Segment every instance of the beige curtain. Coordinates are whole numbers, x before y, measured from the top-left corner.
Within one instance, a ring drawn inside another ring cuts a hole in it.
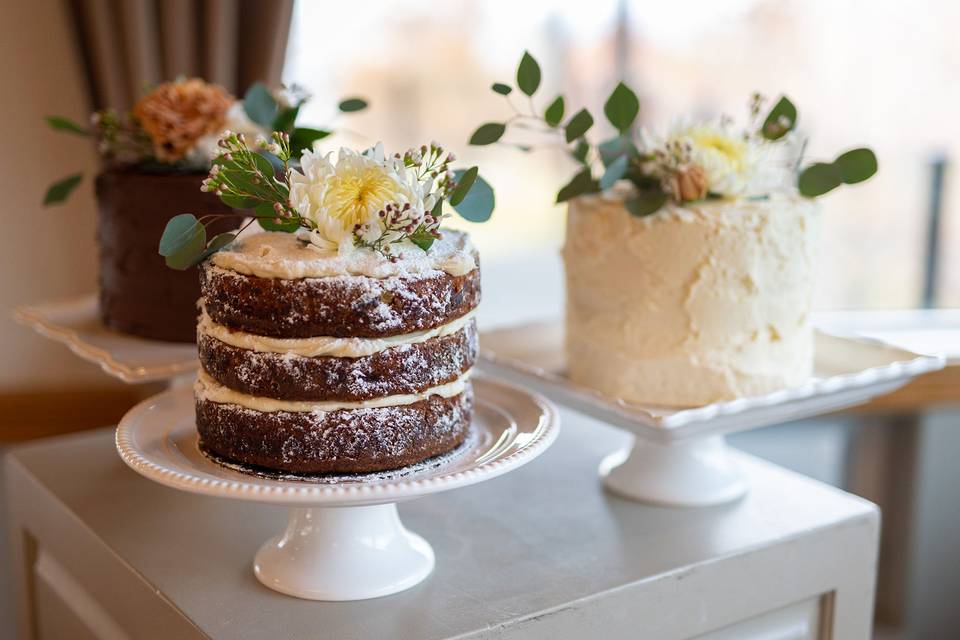
[[[72,15],[77,49],[87,71],[91,105],[95,109],[110,107],[120,110],[128,110],[146,87],[181,76],[197,76],[219,84],[239,96],[254,82],[262,81],[273,87],[279,84],[289,32],[293,0],[63,0]]]

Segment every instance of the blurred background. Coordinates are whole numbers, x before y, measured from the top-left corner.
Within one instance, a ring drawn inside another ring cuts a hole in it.
[[[564,304],[559,251],[563,239],[564,208],[553,204],[556,191],[575,170],[571,160],[549,145],[529,153],[496,146],[471,148],[465,143],[477,124],[509,116],[508,105],[488,88],[495,81],[512,82],[517,61],[527,48],[545,71],[537,108],[563,92],[570,107],[588,106],[595,115],[618,80],[623,79],[640,95],[642,125],[665,126],[676,113],[745,115],[750,93],[788,94],[799,109],[799,128],[810,136],[809,157],[826,159],[847,148],[868,144],[879,155],[880,171],[870,182],[823,197],[824,221],[818,308],[824,321],[845,330],[867,327],[881,334],[906,327],[915,339],[924,337],[924,327],[957,328],[957,312],[917,310],[960,308],[960,194],[952,161],[960,157],[960,85],[959,4],[948,0],[893,1],[821,0],[590,0],[444,0],[359,0],[345,2],[240,2],[268,12],[289,12],[289,35],[283,48],[253,21],[241,30],[244,55],[275,56],[284,83],[301,85],[314,95],[300,121],[340,130],[323,144],[361,146],[381,139],[393,151],[436,139],[481,170],[496,189],[498,207],[486,225],[453,222],[470,230],[483,256],[485,301],[480,314],[481,328],[560,315]],[[931,393],[922,387],[861,410],[810,422],[779,426],[734,437],[735,445],[881,503],[885,524],[878,602],[878,638],[954,638],[960,617],[953,600],[960,589],[958,486],[957,386],[943,383]],[[56,210],[41,210],[38,204],[49,181],[81,167],[95,173],[97,157],[85,143],[48,131],[41,117],[54,112],[82,121],[104,94],[88,76],[75,23],[93,13],[116,14],[120,30],[131,12],[147,10],[148,2],[38,0],[4,5],[0,42],[5,100],[0,105],[7,151],[0,160],[6,204],[0,245],[6,272],[0,284],[2,307],[84,293],[95,290],[94,204],[89,180],[69,203]],[[7,313],[1,321],[0,408],[3,443],[104,424],[150,390],[121,387],[97,370],[11,322]],[[336,115],[336,102],[348,94],[368,97],[372,108],[348,119]],[[188,12],[233,5],[229,2],[191,3],[178,0],[163,5]],[[60,422],[65,404],[73,407],[69,427]],[[126,37],[157,38],[146,30]],[[156,29],[169,29],[162,14]]]

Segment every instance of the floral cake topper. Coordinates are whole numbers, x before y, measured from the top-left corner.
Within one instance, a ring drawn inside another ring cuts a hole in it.
[[[262,140],[252,149],[243,133],[227,132],[218,142],[219,152],[201,189],[217,194],[225,204],[239,211],[234,216],[251,217],[238,231],[221,234],[207,241],[206,225],[224,214],[197,217],[187,212],[170,219],[160,242],[159,251],[171,268],[187,269],[226,246],[255,221],[265,230],[296,233],[305,243],[324,254],[342,254],[357,250],[371,250],[393,260],[405,244],[427,252],[439,234],[445,200],[465,219],[480,223],[490,218],[495,204],[493,189],[478,173],[477,167],[454,171],[455,155],[435,142],[388,156],[381,143],[362,152],[342,147],[336,156],[307,149],[295,160],[291,134],[275,130],[269,140]]]
[[[331,130],[296,126],[298,114],[310,97],[296,86],[273,92],[261,83],[252,84],[241,101],[236,99],[220,86],[197,78],[184,78],[158,85],[141,96],[129,112],[121,114],[109,109],[93,113],[89,128],[61,116],[48,116],[46,121],[53,129],[95,139],[98,152],[107,166],[131,166],[155,172],[208,169],[219,152],[218,141],[225,130],[241,133],[253,140],[268,140],[271,131],[281,131],[290,134],[292,154],[297,157],[315,142],[332,134]],[[82,173],[76,173],[62,179],[50,186],[45,195],[44,206],[62,203],[82,181]],[[355,97],[342,100],[338,109],[345,114],[360,111],[368,107],[365,100]]]
[[[506,121],[484,123],[471,135],[470,145],[487,145],[501,142],[509,127],[522,127],[560,136],[580,169],[557,195],[557,202],[608,189],[621,179],[631,182],[634,192],[625,199],[625,206],[635,217],[653,214],[669,202],[680,205],[714,199],[764,199],[775,193],[797,193],[810,199],[826,193],[843,184],[854,184],[869,179],[878,169],[874,153],[866,148],[853,149],[838,156],[834,161],[803,164],[805,141],[796,131],[798,113],[794,104],[784,95],[765,112],[765,99],[756,93],[751,99],[748,123],[737,127],[730,117],[708,120],[677,120],[667,132],[634,131],[641,104],[633,91],[621,81],[604,104],[604,116],[617,131],[616,135],[594,146],[586,138],[595,121],[588,109],[581,109],[565,120],[566,104],[563,95],[557,97],[540,113],[532,100],[542,81],[539,63],[525,51],[517,69],[516,86],[527,98],[528,109],[518,109],[509,97],[515,88],[503,83],[494,83],[491,90],[505,97],[513,113]],[[525,151],[529,146],[511,144]]]

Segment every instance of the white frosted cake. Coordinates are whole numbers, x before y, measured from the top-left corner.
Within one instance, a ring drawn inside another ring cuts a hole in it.
[[[754,201],[708,201],[683,205],[668,204],[651,216],[635,217],[628,213],[618,192],[583,196],[570,202],[564,256],[567,283],[566,346],[569,377],[574,381],[630,402],[675,406],[691,406],[768,392],[800,383],[812,373],[813,337],[810,316],[817,248],[818,215],[814,201],[796,196]]]

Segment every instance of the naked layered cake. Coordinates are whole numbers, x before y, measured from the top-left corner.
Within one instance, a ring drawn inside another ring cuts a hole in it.
[[[476,256],[465,234],[445,230],[427,254],[414,246],[392,262],[371,253],[355,252],[345,257],[320,254],[289,233],[259,233],[217,253],[201,267],[202,313],[198,327],[198,346],[202,367],[196,387],[197,424],[203,449],[227,460],[269,469],[301,473],[348,473],[380,471],[409,465],[454,449],[466,438],[471,419],[473,394],[468,378],[477,356],[477,335],[473,314],[481,296]]]
[[[195,388],[197,425],[201,449],[215,458],[249,468],[304,474],[372,473],[408,466],[455,450],[469,434],[473,410],[473,393],[469,378],[477,356],[477,330],[472,316],[481,296],[478,256],[465,233],[439,229],[446,205],[473,222],[488,220],[494,205],[493,191],[473,167],[458,171],[450,166],[456,157],[435,143],[388,156],[380,144],[361,152],[342,148],[337,155],[292,149],[286,132],[273,132],[270,141],[251,149],[242,135],[227,133],[218,144],[220,152],[202,188],[255,214],[237,234],[221,234],[207,241],[206,230],[219,216],[183,214],[170,219],[159,247],[171,266],[200,264],[201,300],[197,335],[201,368]],[[267,231],[258,233],[244,232],[254,222]]]

